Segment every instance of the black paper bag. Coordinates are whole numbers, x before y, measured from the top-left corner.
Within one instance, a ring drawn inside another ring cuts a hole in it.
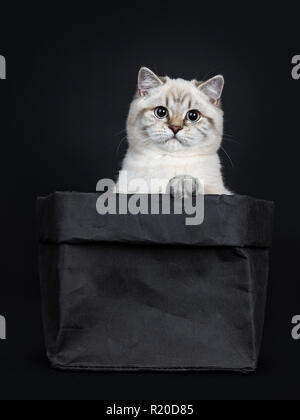
[[[59,369],[88,370],[152,370],[159,371],[208,370],[253,371],[257,366],[263,331],[273,219],[273,203],[242,196],[205,196],[205,222],[198,226],[185,226],[185,215],[99,215],[96,210],[97,194],[57,193],[38,200],[39,228],[39,256],[43,314],[47,353],[52,365]]]

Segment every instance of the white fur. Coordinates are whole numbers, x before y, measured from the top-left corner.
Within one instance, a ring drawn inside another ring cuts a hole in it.
[[[176,176],[192,176],[205,185],[205,194],[231,194],[224,185],[218,151],[221,145],[223,133],[223,112],[217,104],[219,98],[213,87],[220,85],[220,77],[212,79],[214,81],[201,84],[195,81],[190,82],[180,79],[173,80],[168,78],[160,80],[150,70],[143,68],[140,73],[139,84],[139,94],[133,101],[130,108],[127,124],[127,134],[129,146],[127,154],[124,160],[122,170],[127,172],[128,180],[128,186],[117,184],[117,192],[125,194],[136,193],[136,189],[130,189],[129,184],[133,180],[144,179],[150,187],[152,179],[161,179],[169,181]],[[199,110],[203,116],[198,123],[190,123],[185,119],[187,112],[194,109]],[[155,116],[154,111],[159,105],[167,108],[169,112],[169,120],[160,120]],[[167,184],[162,191],[152,185],[151,190],[139,190],[140,193],[166,193]],[[178,132],[175,139],[174,134],[168,125],[182,125],[183,129]],[[219,92],[220,97],[223,87],[223,82]],[[208,92],[213,92],[210,98]]]

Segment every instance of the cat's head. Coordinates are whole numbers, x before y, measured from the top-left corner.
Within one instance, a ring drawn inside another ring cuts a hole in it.
[[[138,90],[136,96],[131,105],[128,118],[127,127],[128,139],[130,146],[138,148],[149,148],[165,152],[174,153],[188,150],[194,152],[206,154],[214,153],[220,148],[223,132],[223,112],[220,106],[220,101],[224,85],[224,76],[217,76],[205,82],[187,81],[180,79],[171,79],[167,77],[159,77],[150,70],[144,67],[140,71],[138,77]]]

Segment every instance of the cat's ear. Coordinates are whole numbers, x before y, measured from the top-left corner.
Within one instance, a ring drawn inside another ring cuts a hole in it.
[[[211,103],[219,106],[225,82],[224,78],[222,75],[218,75],[207,81],[199,85],[199,89],[209,98]]]
[[[151,70],[145,67],[142,67],[139,72],[138,77],[138,91],[140,96],[146,96],[149,92],[150,90],[159,86],[163,84],[163,83],[159,77],[154,74]]]

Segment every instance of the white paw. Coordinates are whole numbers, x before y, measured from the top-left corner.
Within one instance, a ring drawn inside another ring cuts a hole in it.
[[[170,193],[174,198],[181,199],[191,197],[198,194],[200,190],[200,186],[198,180],[195,178],[191,176],[184,175],[182,176],[177,176],[171,179],[168,185],[168,190],[169,188]]]

